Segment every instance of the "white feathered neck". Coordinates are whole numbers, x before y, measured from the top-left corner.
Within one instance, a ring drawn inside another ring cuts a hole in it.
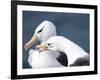
[[[77,58],[87,55],[87,53],[79,46],[70,40],[61,36],[53,36],[55,37],[51,37],[47,42],[48,43],[54,43],[54,46],[56,46],[56,48],[58,51],[62,51],[62,52],[66,53],[66,54],[68,57],[68,65],[72,64]]]

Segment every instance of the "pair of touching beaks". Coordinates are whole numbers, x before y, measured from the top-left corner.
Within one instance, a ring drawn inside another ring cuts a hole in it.
[[[27,50],[32,47],[32,46],[36,41],[37,43],[38,37],[35,35],[34,34],[30,41],[27,42],[24,46],[25,50]],[[42,45],[38,45],[34,48],[36,48],[36,50],[43,51],[48,50],[48,48],[46,44],[40,44]]]

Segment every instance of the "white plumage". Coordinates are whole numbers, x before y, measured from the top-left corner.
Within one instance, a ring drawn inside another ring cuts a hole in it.
[[[30,55],[29,56],[28,61],[31,67],[34,68],[40,68],[53,67],[62,67],[62,66],[56,59],[54,55],[53,57],[54,53],[55,52],[48,51],[44,51],[39,53],[39,51],[35,50],[31,49],[33,50],[31,50],[28,52],[32,54]]]
[[[32,68],[40,68],[51,67],[55,67],[64,66],[60,64],[56,59],[59,55],[59,53],[57,52],[51,51],[47,50],[49,51],[45,51],[39,52],[38,50],[34,50],[33,49],[29,50],[29,56],[28,61],[29,63]],[[38,39],[40,42],[41,40],[41,44],[45,44],[45,43],[50,37],[55,36],[56,36],[56,30],[55,26],[52,22],[48,21],[43,21],[36,29],[34,34],[32,38],[29,42],[25,44],[25,48],[26,50],[32,46],[34,42]]]
[[[46,47],[47,46],[49,50],[56,51],[60,52],[59,51],[65,52],[68,57],[68,66],[74,63],[76,59],[77,60],[79,58],[83,57],[88,55],[88,53],[86,52],[79,46],[70,40],[64,37],[60,36],[54,36],[50,38],[49,38],[46,43]]]

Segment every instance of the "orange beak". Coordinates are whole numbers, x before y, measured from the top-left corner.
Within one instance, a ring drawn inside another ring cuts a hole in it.
[[[24,45],[25,50],[28,50],[31,46],[32,48],[32,46],[38,39],[38,37],[37,36],[33,36],[30,41],[25,44],[25,47]]]
[[[36,48],[40,50],[38,51],[44,51],[48,50],[48,48],[46,44],[40,44],[42,45],[37,45]]]

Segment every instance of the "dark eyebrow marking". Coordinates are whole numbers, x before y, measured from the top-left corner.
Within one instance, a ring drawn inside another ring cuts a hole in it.
[[[38,33],[42,32],[42,31],[44,27],[38,31]]]

